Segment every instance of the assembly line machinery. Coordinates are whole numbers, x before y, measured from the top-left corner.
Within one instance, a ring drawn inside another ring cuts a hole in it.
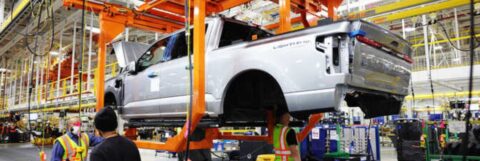
[[[87,87],[86,93],[69,91],[77,85],[73,81],[78,75],[59,79],[55,82],[42,84],[47,90],[37,89],[41,93],[38,100],[42,107],[57,103],[53,100],[61,99],[65,106],[57,106],[55,108],[43,109],[37,107],[37,111],[55,111],[74,108],[78,100],[74,99],[76,95],[82,95],[85,101],[80,103],[84,107],[91,107],[95,106],[97,111],[104,106],[104,82],[106,75],[115,75],[116,68],[115,64],[106,65],[107,46],[114,38],[128,27],[163,33],[169,33],[184,27],[185,17],[180,15],[185,15],[185,7],[194,15],[189,21],[195,27],[194,34],[194,61],[195,67],[193,71],[193,99],[191,128],[195,129],[203,115],[205,108],[205,46],[204,40],[205,28],[204,23],[205,17],[249,2],[251,0],[193,0],[192,6],[185,6],[184,0],[153,0],[147,1],[138,8],[133,9],[120,5],[106,2],[74,0],[64,0],[62,5],[69,9],[83,9],[99,14],[100,30],[98,41],[97,68],[92,70],[92,74],[87,75],[88,80],[93,74],[92,79],[81,85]],[[268,29],[277,29],[277,33],[283,33],[291,30],[291,23],[302,23],[305,27],[314,26],[320,17],[319,12],[323,11],[322,6],[326,6],[329,19],[338,19],[333,9],[340,5],[343,0],[271,0],[279,4],[280,23],[264,26]],[[429,6],[400,11],[400,13],[384,15],[368,19],[375,23],[382,23],[454,7],[469,4],[464,0],[449,0]],[[213,145],[212,139],[261,140],[271,142],[272,138],[271,132],[268,136],[238,136],[224,135],[216,128],[211,128],[206,131],[209,137],[199,142],[192,142],[191,149],[210,149]],[[361,18],[384,13],[394,10],[398,10],[421,4],[432,2],[432,0],[411,1],[407,0],[394,3],[390,5],[356,13],[350,14],[349,18]],[[184,135],[180,134],[163,143],[140,141],[136,141],[137,147],[142,148],[173,151],[184,151],[186,141]],[[297,137],[303,140],[314,126],[323,116],[322,114],[315,114],[310,117],[309,123]],[[29,0],[21,2],[20,10],[14,12],[14,18],[21,15],[22,6],[27,6]],[[131,128],[126,131],[127,136],[135,137],[136,129]],[[8,31],[10,23],[5,23],[0,27],[0,32]],[[268,128],[272,130],[274,117],[270,112]],[[300,17],[290,18],[290,11],[300,14]],[[313,15],[315,20],[306,19],[308,14]],[[20,68],[25,70],[28,66],[26,62]],[[182,131],[187,131],[187,125],[184,125]],[[6,22],[15,22],[10,17]],[[2,72],[3,77],[10,73]],[[91,81],[95,83],[89,89]],[[66,85],[70,78],[70,85]],[[7,101],[3,100],[4,107]],[[24,110],[25,106],[18,110]],[[22,98],[17,101],[22,102]]]

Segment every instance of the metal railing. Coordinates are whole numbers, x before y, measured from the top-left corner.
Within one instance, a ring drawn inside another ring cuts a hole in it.
[[[30,99],[31,105],[35,105],[37,106],[48,103],[58,103],[62,101],[67,100],[77,99],[79,94],[85,95],[86,94],[91,95],[95,95],[96,83],[94,75],[97,71],[97,68],[91,70],[91,75],[83,76],[81,85],[79,82],[79,76],[78,74],[71,76],[58,80],[54,81],[50,81],[42,85],[32,88],[32,94]],[[18,107],[16,106],[26,105],[28,102],[28,88],[25,83],[22,88],[18,87],[13,90],[6,90],[9,91],[17,91],[10,94],[5,95],[5,99],[6,105],[4,109],[10,109]],[[117,63],[114,63],[106,65],[105,70],[106,75],[105,79],[108,79],[117,75],[119,67]],[[82,92],[80,93],[79,88],[82,84]],[[86,70],[82,73],[88,73]],[[17,79],[12,81],[18,81]],[[20,93],[20,88],[22,91]]]
[[[470,64],[470,56],[463,52],[461,54],[460,52],[460,57],[456,58],[453,54],[443,54],[437,53],[437,56],[434,58],[430,58],[430,62],[432,69],[439,69],[457,67],[465,66],[469,66]],[[413,57],[414,62],[413,65],[413,71],[423,71],[429,69],[427,68],[426,57],[424,56]],[[477,52],[475,57],[474,64],[476,65],[480,65],[480,57],[479,59],[480,54]]]

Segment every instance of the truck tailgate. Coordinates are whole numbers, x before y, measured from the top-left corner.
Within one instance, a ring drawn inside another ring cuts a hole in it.
[[[410,44],[406,41],[389,31],[377,26],[362,21],[358,21],[353,24],[353,31],[360,31],[363,35],[354,35],[355,39],[352,44],[353,56],[351,56],[350,69],[350,79],[347,79],[347,84],[362,88],[400,95],[407,95],[411,73],[411,68],[412,66],[410,57],[411,51]]]

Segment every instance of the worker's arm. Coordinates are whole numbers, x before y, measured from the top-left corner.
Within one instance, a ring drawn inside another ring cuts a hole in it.
[[[89,135],[90,143],[89,145],[92,146],[94,146],[102,142],[103,142],[104,138],[102,137],[96,136],[93,134],[87,134]]]
[[[287,133],[287,141],[286,139],[289,148],[291,152],[291,156],[294,160],[295,161],[301,161],[300,153],[298,149],[298,146],[299,144],[294,130],[290,129]]]
[[[301,161],[300,157],[300,153],[298,149],[298,146],[296,145],[293,145],[289,146],[291,152],[291,156],[294,160],[295,161]]]
[[[57,141],[56,140],[53,146],[51,155],[52,155],[51,157],[51,161],[62,161],[62,158],[64,154],[63,146],[62,148],[61,144]]]

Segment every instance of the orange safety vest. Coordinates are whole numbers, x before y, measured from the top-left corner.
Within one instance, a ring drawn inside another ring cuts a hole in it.
[[[89,139],[90,139],[87,134],[82,134],[81,138],[79,138],[79,144],[78,144],[70,138],[68,134],[66,134],[56,139],[61,145],[64,150],[64,154],[62,157],[62,161],[84,161],[87,159],[88,155]]]

